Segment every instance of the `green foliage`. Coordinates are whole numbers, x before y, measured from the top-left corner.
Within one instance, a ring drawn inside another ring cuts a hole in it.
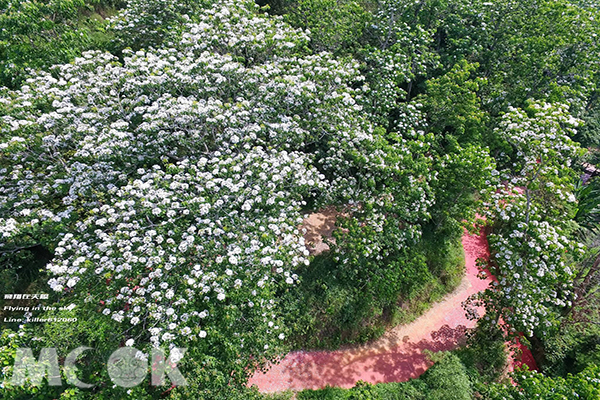
[[[597,233],[600,226],[600,181],[596,178],[591,178],[585,185],[581,181],[576,184],[574,192],[577,199],[577,210],[573,219],[582,227],[595,233]]]
[[[566,377],[568,373],[578,373],[593,365],[600,365],[600,329],[597,325],[593,324],[567,324],[553,335],[544,338],[543,348],[544,347],[542,370],[546,375],[554,377]]]
[[[569,101],[580,108],[582,103],[593,91],[597,82],[598,60],[590,57],[598,47],[598,25],[595,21],[598,17],[597,11],[585,10],[565,1],[543,1],[538,0],[529,2],[494,2],[489,12],[493,19],[489,25],[495,34],[501,37],[497,45],[481,55],[485,62],[482,68],[490,78],[494,80],[490,88],[495,88],[496,93],[514,105],[522,104],[525,99],[532,97],[546,99],[553,102],[560,101]]]
[[[106,46],[107,38],[102,35],[102,18],[93,12],[93,5],[104,5],[108,3],[91,2],[83,0],[21,1],[1,0],[0,5],[0,73],[0,86],[17,87],[28,75],[27,68],[46,68],[54,64],[69,62],[84,50]]]
[[[596,148],[600,147],[600,105],[597,100],[598,96],[597,91],[594,96],[595,98],[595,103],[590,103],[582,113],[580,117],[584,122],[582,126],[578,130],[577,135],[573,138],[577,141],[584,147],[588,147]],[[596,161],[594,164],[598,164]]]
[[[512,376],[517,383],[516,387],[510,384],[498,384],[490,385],[483,398],[490,400],[505,400],[528,399],[553,400],[592,400],[600,397],[600,367],[593,365],[576,374],[568,374],[566,378],[559,377],[555,378],[547,377],[540,373],[523,371],[524,372],[515,372]]]
[[[209,9],[219,2],[212,0],[168,0],[164,1],[150,0],[127,0],[127,6],[111,19],[108,28],[115,34],[113,46],[120,50],[129,47],[136,51],[143,48],[158,47],[168,39],[175,40],[181,34],[183,25],[198,19],[204,10]]]
[[[466,60],[461,60],[447,73],[437,78],[432,79],[427,82],[427,91],[422,100],[424,106],[423,108],[433,132],[437,134],[444,134],[446,141],[455,140],[462,144],[467,143],[480,143],[485,126],[486,115],[480,108],[480,100],[477,95],[481,85],[485,85],[485,80],[481,78],[470,79],[472,75],[478,66],[477,64],[469,64]]]
[[[311,39],[310,46],[316,52],[327,51],[338,54],[351,52],[360,46],[360,41],[366,28],[373,16],[365,9],[367,5],[364,1],[350,0],[299,0],[297,1],[288,1],[283,10],[287,22],[296,27],[300,27],[310,32]]]
[[[435,277],[439,277],[441,284],[448,287],[453,287],[458,285],[464,275],[465,255],[461,240],[463,232],[457,230],[451,235],[439,235],[430,224],[424,230],[420,245],[425,256],[428,267],[431,273]]]
[[[297,400],[424,400],[423,389],[424,385],[414,382],[393,383],[372,385],[364,382],[359,382],[353,389],[344,389],[328,387],[324,389],[314,391],[306,390],[298,393]]]
[[[598,60],[591,54],[596,54],[598,46],[598,11],[591,8],[586,9],[566,1],[533,0],[523,1],[504,0],[491,2],[483,1],[457,1],[449,2],[432,0],[420,2],[397,0],[393,2],[396,19],[432,31],[433,48],[440,56],[444,67],[449,68],[462,58],[470,62],[479,64],[478,75],[490,81],[484,93],[489,101],[488,108],[496,113],[508,105],[519,106],[530,97],[552,101],[564,101],[571,99],[578,102],[588,97],[593,91],[598,81]]]
[[[436,203],[432,208],[432,222],[439,233],[446,236],[456,234],[460,229],[461,225],[472,225],[475,220],[477,208],[490,198],[488,189],[491,181],[491,174],[495,167],[495,163],[489,154],[489,150],[478,145],[461,145],[450,139],[447,143],[447,150],[438,149],[440,156],[438,162],[434,167],[435,179],[432,185],[435,192]]]
[[[538,0],[516,1],[439,1],[381,0],[370,3],[355,4],[361,11],[354,11],[355,35],[350,41],[357,46],[353,49],[347,45],[329,46],[330,49],[347,48],[364,63],[364,71],[368,85],[365,106],[379,124],[393,130],[403,123],[396,116],[415,95],[425,93],[425,81],[432,78],[432,84],[450,89],[451,97],[460,96],[456,110],[445,112],[455,102],[436,95],[431,99],[432,129],[439,131],[451,125],[455,128],[479,131],[489,117],[475,109],[467,91],[476,92],[483,109],[495,118],[509,106],[523,106],[529,98],[572,103],[573,112],[589,121],[589,128],[583,128],[582,136],[595,140],[594,105],[599,77],[599,62],[596,56],[599,48],[600,31],[596,22],[600,17],[598,9],[581,2]],[[324,1],[269,1],[277,13],[283,14],[300,27],[311,29],[313,45],[323,49],[322,41],[335,36],[334,42],[343,43],[344,39],[329,33],[336,30],[342,36],[353,23],[347,12],[348,2],[337,2],[336,6],[326,6]],[[471,73],[470,84],[460,85],[460,79],[466,79],[454,70],[461,59],[476,67]],[[367,27],[363,29],[363,16],[371,12],[373,16]],[[451,73],[447,78],[440,78],[446,73]]]
[[[458,356],[465,367],[468,375],[473,385],[474,389],[479,390],[487,385],[500,379],[506,368],[508,359],[504,333],[496,326],[491,327],[487,329],[483,326],[479,326],[468,335],[467,345],[453,352]]]
[[[426,371],[421,378],[428,387],[426,399],[430,400],[468,400],[472,398],[472,387],[466,370],[464,366],[456,355],[450,353],[433,367]]]

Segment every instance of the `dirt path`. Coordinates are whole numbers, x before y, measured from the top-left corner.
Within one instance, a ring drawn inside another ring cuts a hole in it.
[[[260,391],[265,393],[276,392],[290,389],[294,390],[323,388],[327,385],[348,388],[352,387],[360,380],[372,383],[405,381],[419,376],[431,365],[423,351],[442,351],[454,349],[463,342],[465,330],[474,326],[476,322],[467,320],[461,304],[469,296],[486,288],[492,279],[482,280],[477,277],[476,258],[489,256],[486,237],[482,234],[477,236],[465,234],[462,239],[465,252],[466,274],[458,288],[448,295],[440,302],[434,304],[430,310],[410,324],[399,326],[389,331],[378,340],[358,347],[345,348],[335,351],[298,351],[289,353],[279,364],[273,365],[267,373],[257,373],[251,379],[248,385],[257,385]]]

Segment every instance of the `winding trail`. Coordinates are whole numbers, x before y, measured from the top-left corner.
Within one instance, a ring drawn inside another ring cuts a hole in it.
[[[410,324],[398,326],[387,332],[379,339],[361,346],[345,347],[335,351],[297,351],[287,354],[279,364],[271,365],[267,373],[258,372],[249,380],[249,385],[256,385],[263,394],[287,390],[318,389],[328,385],[346,388],[352,387],[360,380],[373,383],[406,381],[419,376],[432,365],[423,351],[428,350],[433,352],[451,350],[464,343],[466,329],[474,327],[476,322],[467,319],[461,304],[469,296],[487,288],[492,279],[489,273],[486,281],[478,278],[477,258],[490,256],[486,237],[483,232],[478,235],[463,234],[462,241],[465,253],[466,273],[458,287],[440,302],[436,303],[424,314]],[[523,351],[523,362],[535,369],[535,363],[528,349],[521,347]],[[516,366],[511,364],[510,370]]]

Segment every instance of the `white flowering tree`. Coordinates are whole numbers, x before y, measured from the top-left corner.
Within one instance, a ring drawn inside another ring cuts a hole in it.
[[[364,160],[385,159],[384,149],[371,156],[379,140],[362,115],[351,83],[360,81],[355,64],[336,61],[326,54],[302,56],[307,37],[301,31],[290,28],[279,19],[258,15],[252,2],[221,1],[206,9],[184,28],[176,45],[135,52],[125,50],[123,62],[108,53],[89,52],[72,63],[55,67],[49,72],[39,72],[17,91],[4,91],[1,96],[0,229],[4,254],[40,245],[54,255],[47,267],[50,287],[80,308],[82,315],[96,315],[120,333],[123,343],[147,350],[146,345],[193,347],[206,359],[218,357],[222,370],[234,371],[239,382],[282,348],[286,333],[276,295],[297,281],[296,266],[309,263],[307,250],[298,228],[306,201],[331,202],[366,198],[377,189],[367,183],[378,171],[369,171]],[[410,159],[410,148],[399,142],[395,146]],[[127,10],[123,18],[133,18]]]
[[[570,163],[581,153],[581,149],[571,138],[579,121],[570,117],[566,105],[531,102],[527,109],[511,109],[504,116],[497,133],[513,146],[515,152],[509,168],[495,176],[502,179],[486,212],[487,217],[495,222],[494,233],[488,236],[492,255],[490,269],[498,280],[478,298],[487,306],[486,320],[495,324],[501,320],[508,325],[513,332],[523,332],[530,336],[534,334],[545,334],[558,322],[561,309],[570,304],[573,277],[575,273],[574,263],[583,252],[583,246],[569,237],[573,227],[568,224],[574,210],[575,197],[572,192],[575,175]]]

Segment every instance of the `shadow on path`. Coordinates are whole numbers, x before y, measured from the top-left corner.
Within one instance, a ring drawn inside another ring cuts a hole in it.
[[[465,343],[465,331],[475,326],[475,321],[467,319],[461,304],[469,296],[487,288],[493,277],[488,272],[487,279],[478,279],[477,257],[488,258],[489,254],[486,236],[483,232],[478,235],[463,234],[462,241],[465,252],[466,274],[458,287],[441,301],[435,304],[425,313],[410,324],[398,326],[385,333],[380,339],[360,346],[346,347],[336,351],[298,351],[287,354],[279,364],[271,366],[266,373],[257,372],[249,381],[248,385],[257,385],[260,391],[267,393],[287,390],[318,389],[328,385],[346,388],[352,387],[360,380],[372,383],[405,381],[419,376],[432,365],[425,353],[452,350]],[[318,226],[326,230],[333,229],[334,217],[320,214],[311,216],[315,220],[307,225]],[[320,231],[323,236],[327,236],[327,232]],[[316,234],[308,230],[307,234]],[[485,311],[480,309],[480,315]]]

